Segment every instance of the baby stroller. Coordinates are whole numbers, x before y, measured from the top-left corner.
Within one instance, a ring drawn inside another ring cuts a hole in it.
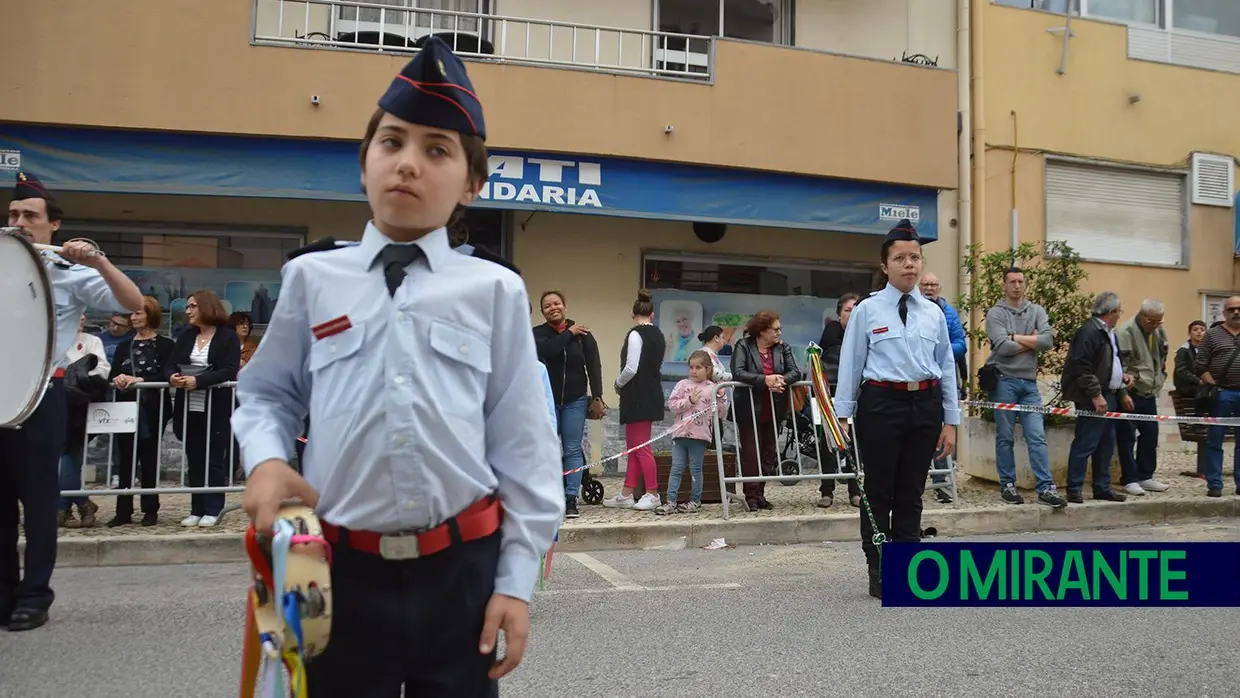
[[[586,468],[582,473],[581,491],[580,492],[582,500],[587,504],[592,505],[598,505],[602,503],[605,495],[605,490],[603,484],[599,479],[592,476],[590,469]]]
[[[787,476],[801,475],[801,467],[795,454],[790,453],[794,448],[800,453],[802,458],[808,458],[815,461],[819,458],[817,430],[809,413],[809,404],[802,410],[789,413],[778,429],[786,434],[780,453],[780,474]],[[796,485],[798,480],[780,480],[781,484],[788,486]],[[832,452],[827,450],[824,442],[822,457],[831,457]]]

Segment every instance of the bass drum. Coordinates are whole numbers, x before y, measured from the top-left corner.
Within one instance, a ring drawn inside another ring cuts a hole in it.
[[[0,343],[0,365],[5,367],[0,373],[0,427],[11,428],[19,426],[31,416],[41,401],[53,373],[53,355],[55,340],[55,310],[50,280],[43,258],[24,234],[6,232],[0,235],[0,311],[6,319],[6,326],[20,330],[20,335]]]

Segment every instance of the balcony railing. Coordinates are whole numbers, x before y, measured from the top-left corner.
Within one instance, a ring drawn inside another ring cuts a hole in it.
[[[714,57],[713,37],[504,16],[486,13],[418,8],[414,0],[401,5],[343,0],[255,0],[253,43],[304,48],[368,50],[393,53],[415,53],[432,34],[441,38],[463,57],[493,62],[583,69],[609,73],[702,80],[711,79]]]

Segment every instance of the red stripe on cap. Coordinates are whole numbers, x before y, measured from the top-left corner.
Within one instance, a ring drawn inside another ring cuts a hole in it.
[[[409,81],[420,85],[438,87],[451,87],[459,90],[469,95],[479,102],[481,102],[477,95],[468,89],[460,85],[449,82],[436,82],[414,81]]]
[[[467,110],[456,100],[448,96],[424,88],[421,83],[408,78],[402,75],[396,77],[408,83],[416,89],[426,94],[440,98],[448,102],[457,108],[465,117],[469,122],[475,136],[478,131],[475,123]]]

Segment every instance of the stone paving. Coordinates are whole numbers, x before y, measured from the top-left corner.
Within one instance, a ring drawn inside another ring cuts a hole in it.
[[[213,528],[183,528],[178,524],[189,512],[189,495],[162,495],[159,523],[151,528],[133,524],[110,529],[104,525],[111,517],[115,508],[115,497],[92,497],[99,506],[96,525],[90,528],[62,528],[63,537],[147,535],[232,534],[245,532],[249,520],[241,510],[230,512]],[[758,518],[839,514],[854,510],[848,505],[846,483],[837,483],[835,505],[828,509],[818,508],[818,480],[786,486],[774,481],[767,484],[767,496],[776,509],[746,513],[735,506],[730,507],[729,515],[732,522]],[[565,527],[665,521],[671,522],[722,520],[722,504],[704,505],[699,513],[662,516],[653,513],[580,505],[581,518],[564,523]],[[1180,475],[1180,471],[1192,471],[1195,467],[1195,453],[1164,452],[1159,455],[1158,477],[1171,487],[1168,491],[1131,499],[1156,499],[1165,500],[1197,498],[1205,494],[1205,484],[1201,480]],[[1008,506],[1000,500],[996,484],[961,474],[958,483],[958,495],[955,504],[940,504],[929,490],[924,497],[926,513],[953,508],[1000,508]],[[624,484],[618,476],[601,476],[608,497]],[[1225,471],[1225,497],[1232,497],[1231,472],[1229,467]],[[228,505],[240,505],[241,495],[237,493],[225,496]],[[1033,506],[1031,493],[1026,493],[1027,506]],[[1231,463],[1229,452],[1223,462]]]

